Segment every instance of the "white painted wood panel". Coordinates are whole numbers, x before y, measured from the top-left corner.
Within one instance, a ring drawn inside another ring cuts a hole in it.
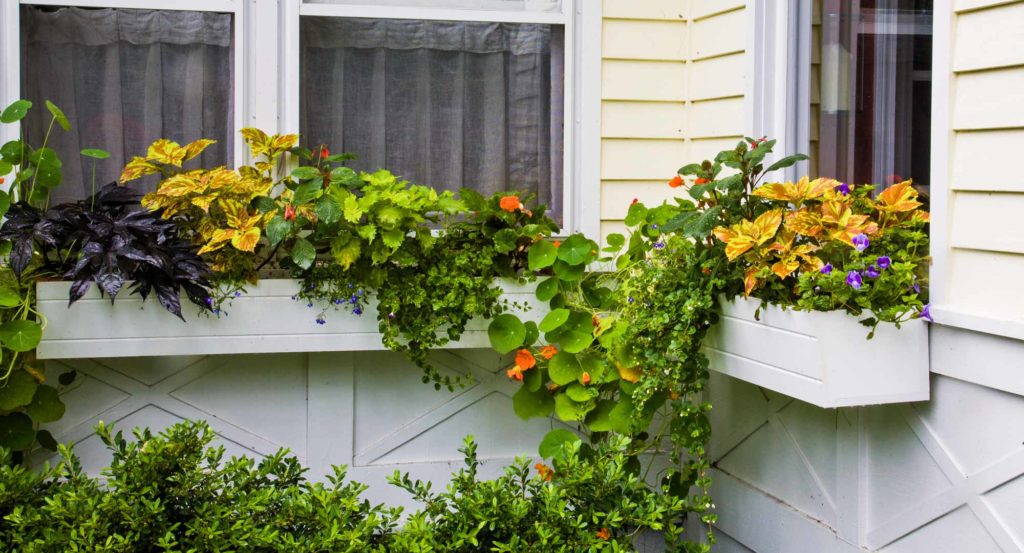
[[[957,17],[955,30],[957,42],[953,57],[953,71],[964,71],[1024,64],[1024,50],[1021,46],[1024,42],[1024,2],[1004,5],[995,8],[965,13]]]
[[[957,12],[961,12],[973,10],[982,9],[998,6],[1017,3],[1022,0],[954,0],[954,10]]]
[[[951,189],[956,190],[1024,192],[1024,173],[1017,171],[1008,171],[1005,166],[996,160],[1016,159],[1021,153],[1024,142],[1024,129],[966,132],[956,133],[953,139],[953,157],[951,165]]]
[[[667,60],[684,61],[687,56],[687,24],[682,21],[647,21],[608,19],[606,17],[603,28],[603,40],[605,45],[602,52],[604,58],[647,60]]]
[[[681,102],[626,102],[605,100],[602,106],[602,137],[607,138],[653,138],[682,139],[687,125],[687,106]]]
[[[1024,67],[1011,68],[961,74],[956,79],[956,92],[953,98],[953,130],[997,129],[1001,128],[1024,127]]]
[[[704,59],[744,51],[746,46],[746,38],[742,30],[746,29],[746,11],[742,9],[707,18],[694,21],[692,27],[691,59]]]
[[[718,98],[730,98],[744,95],[746,74],[745,58],[743,54],[733,54],[715,58],[696,61],[691,64],[690,100],[702,100]]]
[[[606,18],[637,19],[668,20],[684,20],[687,8],[688,0],[644,0],[639,2],[635,0],[603,0],[603,13]],[[593,1],[602,1],[602,0],[589,0]]]
[[[650,140],[604,139],[602,143],[602,180],[657,180],[664,179],[667,183],[686,159],[686,144],[681,140]]]
[[[951,245],[956,248],[964,248],[1020,254],[1024,254],[1024,232],[1020,231],[1020,218],[1024,210],[1024,194],[983,192],[956,192],[953,197],[953,217],[951,231]]]
[[[686,196],[683,188],[672,189],[667,183],[668,179],[657,181],[615,181],[605,182],[602,187],[602,210],[601,217],[605,220],[623,220],[633,199],[637,199],[648,206],[655,206],[679,196]]]
[[[943,306],[951,306],[962,312],[1001,321],[1011,325],[1024,325],[1024,295],[1020,294],[1017,283],[1024,282],[1024,256],[991,252],[957,249],[953,249],[949,257],[948,291]],[[936,321],[943,322],[941,317]]]
[[[680,62],[660,61],[604,60],[603,64],[602,83],[602,95],[603,99],[624,100],[680,101],[685,100],[686,70],[685,64]]]
[[[691,103],[689,126],[690,130],[689,135],[690,139],[704,138],[733,137],[742,131],[744,124],[744,101],[742,97],[723,99]]]
[[[746,2],[743,0],[691,0],[690,17],[693,19],[702,19],[722,13],[736,10],[745,7]]]

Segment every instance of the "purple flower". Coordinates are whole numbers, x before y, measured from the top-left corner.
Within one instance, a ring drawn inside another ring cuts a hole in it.
[[[362,315],[363,312],[361,308],[359,307],[357,307],[353,309],[353,313],[356,315]]]
[[[389,320],[390,319],[394,319],[396,315],[395,314],[394,312],[390,312],[388,315]]]
[[[631,296],[627,297],[628,303],[632,304],[634,302],[634,298]]]
[[[307,303],[307,308],[311,308],[313,307],[313,303],[312,302],[308,302],[310,303]]]
[[[865,272],[866,276],[873,279],[880,277],[880,271],[876,267],[872,265],[867,268]]]
[[[213,304],[213,298],[211,297],[206,297],[205,302],[206,305],[208,306],[212,306]]]
[[[339,298],[334,298],[332,301],[334,305],[339,305],[344,302]]]
[[[236,291],[235,293],[234,291],[234,297],[238,298],[239,297],[242,295],[240,291]]]
[[[830,263],[826,263],[820,270],[821,275],[822,274],[829,275],[833,270],[833,265]]]
[[[355,304],[358,303],[358,298],[356,295],[352,295],[349,300],[350,305],[351,304]]]
[[[863,286],[863,281],[861,276],[859,272],[855,271],[850,271],[847,275],[846,279],[846,283],[856,290],[858,290]]]
[[[920,293],[921,291],[920,286],[919,284],[915,282],[913,285],[913,289],[915,292],[916,293]]]
[[[833,188],[838,193],[845,195],[850,195],[850,186],[846,183],[841,183]]]
[[[662,249],[665,247],[665,243],[660,241],[655,243],[654,242],[653,247],[656,249]]]
[[[857,251],[862,252],[868,248],[870,244],[870,241],[867,235],[862,233],[857,235],[852,238],[852,243]]]
[[[930,322],[935,322],[930,313],[930,304],[926,304],[923,308],[918,314],[918,318],[922,318],[927,320]]]
[[[323,317],[319,317],[314,321],[319,325],[323,325],[327,322],[326,321]]]
[[[890,267],[891,261],[890,257],[886,256],[882,256],[877,259],[877,263],[878,267],[884,270]]]

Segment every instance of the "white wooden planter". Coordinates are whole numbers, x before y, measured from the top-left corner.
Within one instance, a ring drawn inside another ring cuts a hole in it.
[[[37,284],[38,310],[49,320],[36,354],[42,359],[95,358],[179,355],[296,352],[368,351],[387,349],[381,343],[375,303],[371,302],[360,316],[341,310],[327,309],[325,325],[315,323],[320,307],[308,308],[306,302],[291,299],[299,289],[298,280],[270,279],[248,288],[247,294],[235,299],[226,307],[227,315],[219,318],[198,314],[198,309],[189,309],[192,304],[183,299],[184,322],[164,310],[153,296],[144,303],[137,295],[121,294],[114,303],[101,297],[95,287],[82,299],[68,308],[68,282],[42,282]],[[448,348],[490,348],[486,332],[488,320],[472,320],[460,341],[447,344]],[[522,305],[534,300],[535,286],[503,281],[504,298]],[[545,313],[535,308],[529,312],[515,311],[522,319],[539,321]]]
[[[896,329],[894,325],[879,325],[872,340],[866,340],[868,329],[844,312],[802,312],[765,305],[757,321],[753,315],[761,301],[738,298],[734,301],[721,300],[722,318],[710,331],[705,341],[705,351],[710,356],[710,369],[822,407],[838,407],[929,400],[928,326],[924,321],[913,320]]]

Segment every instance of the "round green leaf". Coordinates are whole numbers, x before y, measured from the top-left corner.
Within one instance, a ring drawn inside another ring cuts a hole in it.
[[[579,359],[575,354],[560,351],[549,361],[549,375],[552,381],[559,385],[565,385],[575,381],[583,374],[583,369]]]
[[[537,324],[533,321],[528,321],[524,323],[526,330],[526,336],[524,342],[525,346],[532,346],[536,342],[540,335],[540,331]]]
[[[36,434],[36,441],[44,448],[51,451],[57,451],[58,445],[55,439],[48,430],[39,430]]]
[[[614,408],[618,403],[612,400],[599,400],[594,410],[589,413],[586,422],[590,430],[594,432],[607,432],[613,430],[613,426],[610,415]]]
[[[0,325],[0,341],[6,347],[16,352],[25,352],[33,349],[39,344],[42,334],[41,327],[37,322],[33,321],[19,319],[6,322]]]
[[[28,448],[33,442],[35,438],[35,433],[31,419],[23,413],[12,413],[4,416],[0,416],[0,446],[13,450],[23,450]]]
[[[568,282],[572,282],[580,280],[585,272],[586,266],[584,265],[571,265],[560,259],[554,263],[553,268],[557,277],[562,280]]]
[[[54,104],[50,100],[46,100],[45,104],[47,108],[64,131],[68,131],[71,129],[71,125],[65,114]]]
[[[524,373],[523,386],[532,392],[536,392],[541,389],[546,379],[546,371],[539,368],[535,370],[529,370]]]
[[[22,370],[15,370],[8,378],[6,382],[0,383],[0,410],[5,411],[10,411],[22,407],[31,403],[36,392],[38,385],[37,381],[29,374]]]
[[[516,415],[525,420],[525,419],[550,416],[554,409],[554,400],[545,388],[540,389],[536,391],[530,391],[527,387],[523,386],[513,396],[513,408]]]
[[[559,279],[556,277],[550,277],[541,282],[536,289],[536,295],[538,300],[546,302],[553,298],[558,293],[559,287]]]
[[[582,441],[579,435],[567,429],[560,428],[552,430],[546,434],[539,445],[538,452],[542,458],[550,459],[561,453],[566,444]]]
[[[518,233],[514,230],[510,228],[506,228],[495,233],[492,238],[495,246],[495,250],[500,253],[507,253],[513,251],[516,247],[516,241],[518,238]]]
[[[109,158],[110,154],[105,150],[92,148],[88,148],[80,151],[81,155],[95,159],[100,159],[100,160]]]
[[[3,217],[8,211],[10,207],[11,203],[10,197],[5,191],[0,191],[0,217]]]
[[[633,417],[634,413],[634,405],[629,395],[621,394],[619,399],[609,413],[608,419],[611,430],[624,434],[628,434],[632,432],[636,424]]]
[[[555,397],[555,414],[563,421],[577,421],[582,420],[584,416],[588,411],[586,404],[573,401],[567,394],[557,394]]]
[[[292,202],[297,205],[303,204],[314,200],[321,196],[323,191],[322,183],[318,180],[313,180],[297,187],[293,196]]]
[[[292,248],[291,255],[292,261],[298,266],[303,269],[307,269],[314,263],[316,256],[316,252],[315,248],[309,241],[304,238],[298,238]]]
[[[568,238],[558,249],[557,254],[558,259],[570,265],[579,265],[589,263],[597,257],[597,244],[580,234],[574,234]]]
[[[12,123],[20,120],[25,117],[28,111],[33,106],[32,102],[23,99],[19,99],[7,107],[0,115],[0,122],[5,123]]]
[[[548,342],[561,344],[561,350],[570,353],[580,353],[593,343],[594,339],[592,322],[589,314],[582,312],[573,312],[567,322],[553,332],[547,334],[546,338]]]
[[[618,233],[612,233],[606,236],[606,242],[609,247],[617,249],[621,248],[625,243],[625,238],[622,234]]]
[[[24,142],[13,140],[4,144],[0,149],[0,154],[5,162],[15,165],[22,163],[26,149]]]
[[[511,314],[501,314],[493,319],[488,328],[488,335],[491,344],[494,349],[503,354],[508,353],[522,346],[525,340],[527,332],[526,327],[519,318]]]
[[[569,385],[565,390],[565,394],[574,401],[583,403],[594,399],[599,393],[598,387],[588,387],[577,382]]]
[[[558,256],[558,249],[553,243],[543,240],[535,243],[528,249],[528,265],[530,270],[535,271],[551,266],[555,261]]]
[[[0,159],[0,177],[6,176],[7,174],[11,172],[13,168],[12,164],[4,160]]]
[[[5,308],[15,307],[21,304],[23,300],[22,296],[15,289],[8,287],[0,287],[0,307]]]
[[[65,405],[60,398],[57,390],[51,386],[45,385],[41,385],[37,389],[31,402],[25,409],[25,413],[36,421],[45,423],[59,420],[63,415],[65,411]]]
[[[539,330],[545,332],[550,332],[560,327],[569,319],[570,313],[568,309],[560,308],[562,309],[554,309],[545,316],[539,325]]]

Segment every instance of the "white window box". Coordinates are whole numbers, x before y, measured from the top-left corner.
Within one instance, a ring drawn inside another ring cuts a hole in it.
[[[869,330],[846,312],[803,312],[765,305],[758,320],[753,316],[761,300],[738,298],[734,301],[721,300],[722,318],[710,331],[705,341],[705,348],[713,370],[821,407],[836,407],[920,401],[929,399],[928,327],[924,321],[912,320],[898,328],[890,324],[879,325],[872,340],[865,339]]]
[[[139,296],[123,292],[113,304],[94,287],[80,300],[68,308],[68,282],[42,282],[37,284],[38,308],[48,321],[36,354],[42,359],[93,358],[182,355],[292,352],[366,351],[386,349],[381,342],[375,304],[370,302],[361,316],[354,315],[342,309],[326,311],[326,324],[315,323],[320,307],[308,308],[306,302],[291,299],[299,289],[299,281],[286,279],[268,279],[248,288],[248,293],[232,300],[226,308],[228,315],[219,318],[198,314],[199,309],[183,299],[183,312],[188,322],[183,322],[165,310],[152,295],[145,303]],[[487,332],[488,320],[472,320],[460,341],[447,344],[448,348],[490,348]],[[510,281],[502,281],[503,298],[522,305],[535,298],[533,284],[523,285]],[[545,313],[535,309],[527,313],[513,310],[525,320],[539,320]]]

